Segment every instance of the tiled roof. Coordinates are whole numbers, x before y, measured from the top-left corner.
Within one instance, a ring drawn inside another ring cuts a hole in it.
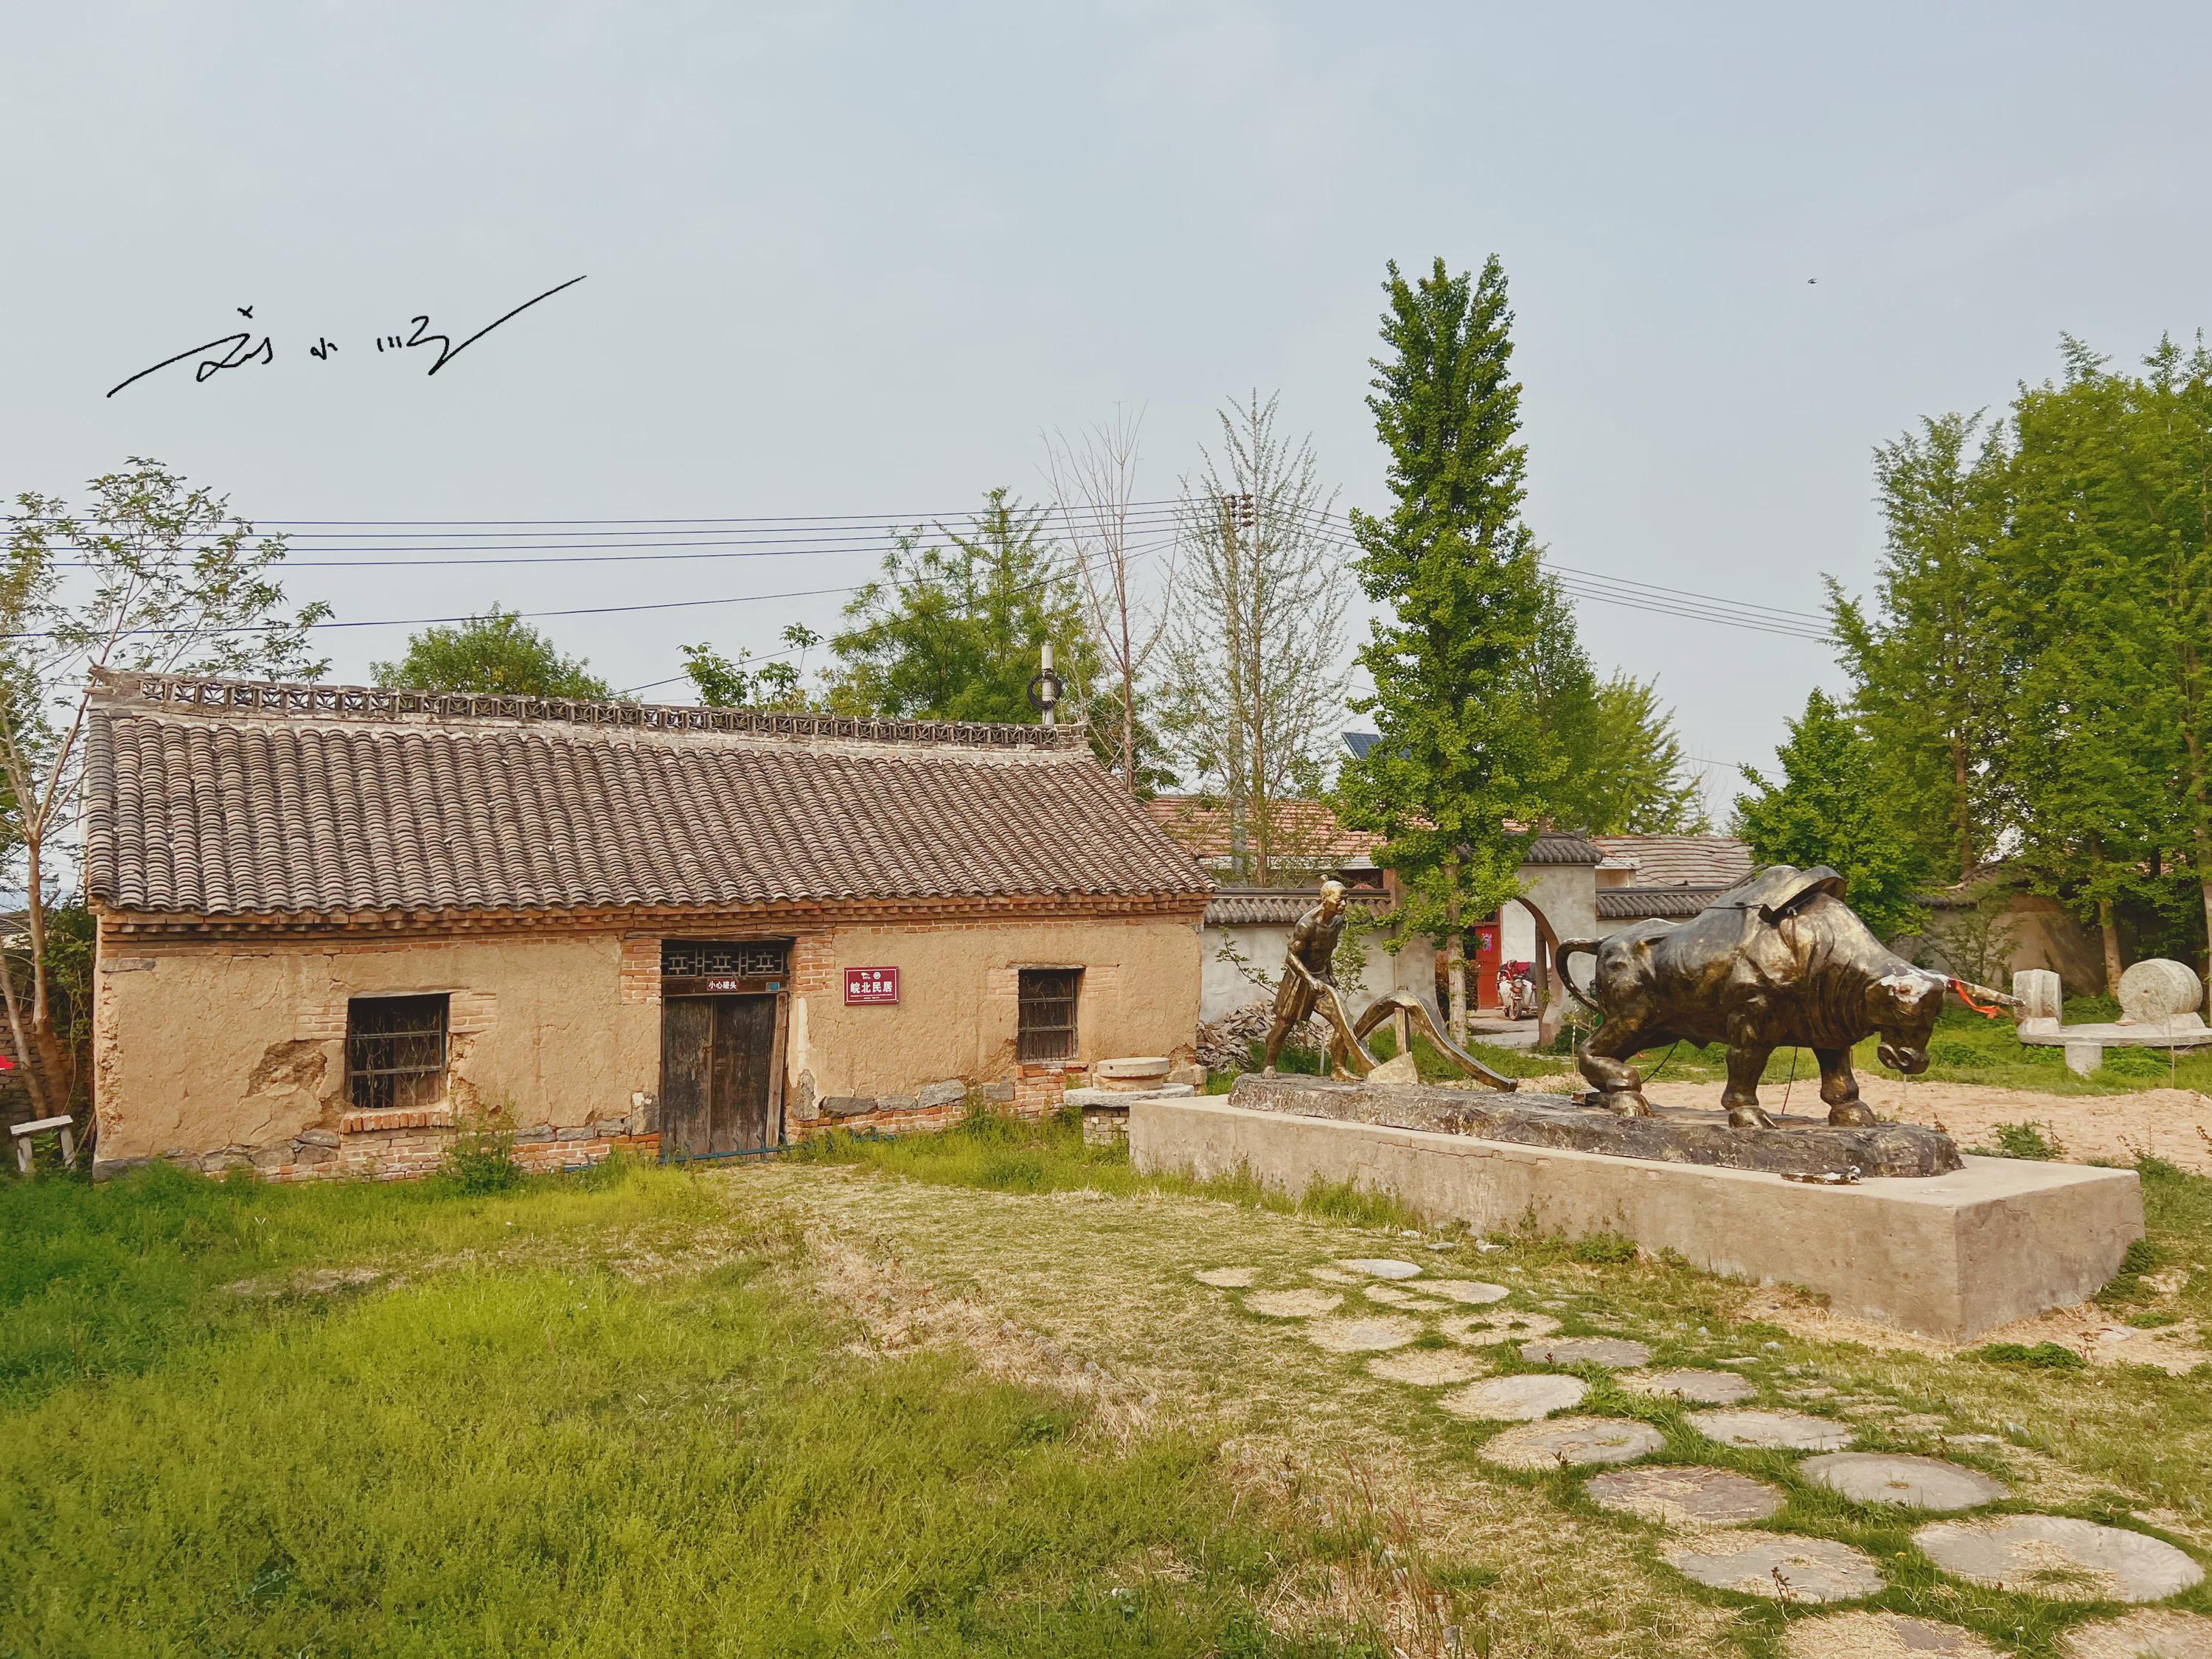
[[[1560,831],[1547,831],[1537,834],[1523,854],[1523,864],[1548,865],[1577,865],[1595,867],[1601,862],[1603,854],[1591,840],[1577,833]]]
[[[1717,835],[1626,835],[1593,836],[1590,840],[1610,858],[1633,860],[1637,868],[1633,885],[1641,888],[1703,887],[1719,890],[1750,877],[1754,865],[1748,846],[1734,837]]]
[[[226,916],[308,913],[700,906],[910,898],[1203,896],[1211,882],[1090,752],[1079,729],[915,722],[131,676],[106,680],[94,698],[88,736],[86,878],[91,896],[114,909]]]
[[[1203,921],[1212,927],[1287,925],[1294,923],[1319,900],[1317,888],[1289,889],[1242,889],[1218,890],[1207,903]],[[1377,914],[1389,908],[1389,900],[1385,894],[1356,891],[1347,894],[1348,903]]]
[[[1652,917],[1687,918],[1697,915],[1725,888],[1686,889],[1683,888],[1653,889],[1627,887],[1600,890],[1595,895],[1597,915],[1602,920],[1630,921]]]
[[[1297,800],[1276,803],[1273,840],[1275,862],[1333,867],[1367,862],[1382,838],[1371,833],[1343,827],[1327,802]],[[1228,814],[1224,805],[1191,795],[1159,795],[1146,804],[1156,822],[1193,854],[1203,860],[1224,860],[1230,853]]]

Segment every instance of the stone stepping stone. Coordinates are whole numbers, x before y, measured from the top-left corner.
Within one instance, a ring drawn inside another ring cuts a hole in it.
[[[1443,1408],[1456,1416],[1476,1420],[1534,1421],[1581,1404],[1588,1386],[1579,1378],[1549,1372],[1490,1377],[1441,1400]]]
[[[1382,1304],[1408,1310],[1434,1311],[1449,1308],[1450,1304],[1424,1295],[1418,1295],[1389,1284],[1371,1284],[1364,1287],[1364,1292],[1367,1298]]]
[[[1667,1524],[1687,1527],[1729,1525],[1769,1518],[1783,1506],[1787,1494],[1778,1486],[1735,1472],[1695,1466],[1654,1466],[1601,1474],[1588,1483],[1586,1492],[1600,1507]]]
[[[1705,1437],[1734,1447],[1829,1451],[1848,1446],[1853,1436],[1850,1427],[1828,1419],[1787,1411],[1749,1410],[1716,1410],[1689,1413],[1687,1421]]]
[[[1438,1321],[1437,1328],[1450,1340],[1471,1346],[1481,1346],[1548,1335],[1559,1330],[1559,1322],[1547,1316],[1505,1310],[1485,1315],[1456,1316]]]
[[[1342,1296],[1333,1292],[1303,1289],[1255,1292],[1244,1297],[1243,1305],[1252,1311],[1274,1317],[1306,1318],[1330,1313],[1341,1304]]]
[[[1502,1431],[1482,1444],[1478,1455],[1502,1468],[1526,1470],[1556,1468],[1559,1467],[1631,1462],[1659,1449],[1664,1440],[1657,1430],[1648,1425],[1631,1420],[1589,1417],[1572,1417],[1529,1424]]]
[[[1386,1355],[1369,1362],[1367,1370],[1377,1377],[1416,1387],[1437,1387],[1466,1382],[1489,1373],[1488,1363],[1473,1355],[1459,1351],[1411,1350]]]
[[[1589,1364],[1609,1368],[1640,1366],[1648,1364],[1651,1357],[1650,1347],[1638,1341],[1618,1338],[1547,1338],[1525,1343],[1519,1351],[1524,1362],[1534,1364]]]
[[[2066,1659],[2212,1659],[2212,1620],[2198,1614],[2161,1609],[2144,1609],[2115,1620],[2081,1626],[2068,1634],[2060,1648]]]
[[[1362,1282],[1359,1276],[1332,1267],[1316,1267],[1307,1269],[1308,1276],[1320,1282],[1334,1285],[1354,1285]]]
[[[1781,1647],[1786,1659],[1998,1659],[1999,1650],[1978,1635],[1958,1626],[1896,1613],[1855,1611],[1793,1622]]]
[[[1212,1287],[1228,1289],[1249,1287],[1257,1275],[1256,1268],[1250,1267],[1223,1267],[1198,1271],[1194,1275],[1197,1281]]]
[[[2009,1496],[2009,1488],[1988,1474],[1945,1461],[1921,1456],[1842,1452],[1811,1458],[1799,1465],[1800,1474],[1855,1502],[1894,1504],[1923,1510],[1942,1511],[1968,1509]]]
[[[1306,1328],[1309,1339],[1326,1351],[1342,1353],[1378,1352],[1401,1347],[1413,1341],[1420,1333],[1423,1326],[1413,1319],[1388,1316],[1322,1321]]]
[[[1619,1380],[1638,1393],[1668,1397],[1712,1406],[1734,1405],[1754,1395],[1756,1387],[1747,1379],[1732,1371],[1692,1369],[1676,1369],[1625,1376]]]
[[[1938,1567],[1974,1583],[2055,1599],[2150,1601],[2176,1594],[2202,1581],[2203,1570],[2183,1551],[2143,1534],[2069,1517],[2021,1514],[1979,1522],[1953,1521],[1931,1523],[1915,1531],[1914,1541]]]
[[[1461,1304],[1480,1306],[1504,1300],[1510,1293],[1509,1287],[1477,1280],[1460,1279],[1425,1280],[1422,1288],[1428,1294],[1443,1297]]]
[[[1875,1561],[1862,1552],[1836,1540],[1754,1531],[1711,1534],[1668,1553],[1664,1559],[1680,1572],[1709,1587],[1796,1603],[1815,1603],[1857,1599],[1879,1594],[1885,1586]]]
[[[1339,1259],[1337,1266],[1367,1277],[1391,1280],[1402,1280],[1417,1277],[1423,1270],[1419,1264],[1392,1258]]]

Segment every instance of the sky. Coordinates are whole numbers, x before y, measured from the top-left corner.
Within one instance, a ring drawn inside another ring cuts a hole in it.
[[[1042,495],[1043,435],[1142,410],[1141,497],[1171,497],[1229,397],[1272,392],[1346,506],[1383,504],[1383,459],[1364,404],[1385,264],[1503,263],[1510,279],[1530,472],[1527,520],[1560,569],[1803,613],[1820,611],[1824,572],[1863,592],[1882,552],[1871,452],[1929,414],[1990,407],[2056,371],[2062,333],[2125,360],[2212,320],[2210,9],[2199,5],[1502,6],[1004,5],[86,3],[0,15],[0,174],[9,212],[0,270],[0,490],[76,496],[88,477],[150,455],[295,538],[289,588],[354,622],[735,599],[684,609],[545,617],[539,625],[619,687],[680,700],[680,644],[768,651],[793,621],[825,631],[880,555],[872,536],[830,537],[805,556],[465,567],[421,562],[508,533],[447,527],[406,542],[419,568],[310,568],[367,544],[327,520],[930,519],[962,511],[994,485]],[[1765,764],[1808,689],[1842,682],[1820,642],[1583,597],[1580,631],[1598,666],[1655,678],[1723,805],[1739,762]],[[195,380],[193,358],[105,394],[139,369],[237,330],[271,356]],[[333,630],[324,645],[343,682],[404,650],[405,626]],[[447,362],[382,337],[466,334],[580,276]]]

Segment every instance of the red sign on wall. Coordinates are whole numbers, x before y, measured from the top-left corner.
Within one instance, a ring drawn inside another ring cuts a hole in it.
[[[894,966],[883,967],[849,967],[845,969],[844,1002],[848,1005],[897,1005],[900,1000],[900,968]]]

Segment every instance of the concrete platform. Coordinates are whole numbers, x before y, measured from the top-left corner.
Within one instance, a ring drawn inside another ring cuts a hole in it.
[[[1139,1170],[1182,1171],[1204,1180],[1248,1170],[1265,1185],[1295,1194],[1316,1180],[1389,1193],[1428,1218],[1504,1230],[1524,1224],[1565,1236],[1617,1233],[1654,1252],[1671,1248],[1698,1267],[1751,1282],[1790,1282],[1827,1296],[1835,1312],[1958,1343],[2018,1318],[2087,1299],[2117,1272],[2128,1245],[2144,1233],[2140,1186],[2133,1171],[1975,1157],[1951,1174],[1826,1186],[1790,1182],[1778,1175],[1705,1165],[1661,1164],[1546,1146],[1502,1144],[1457,1134],[1255,1111],[1199,1097],[1133,1102],[1128,1127],[1132,1158]]]

